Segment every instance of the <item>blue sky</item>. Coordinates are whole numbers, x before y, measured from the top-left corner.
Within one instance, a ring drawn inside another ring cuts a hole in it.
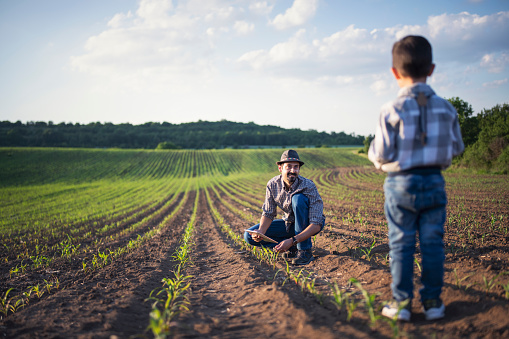
[[[390,72],[392,43],[408,34],[424,35],[432,42],[436,69],[428,83],[443,97],[459,97],[472,105],[476,113],[498,104],[509,103],[509,0],[392,1],[374,0],[268,0],[262,1],[228,0],[86,0],[0,0],[0,120],[17,121],[47,121],[73,123],[105,122],[141,124],[149,121],[179,123],[201,120],[216,121],[223,119],[307,130],[344,132],[365,135],[374,133],[380,106],[396,96],[398,88]]]

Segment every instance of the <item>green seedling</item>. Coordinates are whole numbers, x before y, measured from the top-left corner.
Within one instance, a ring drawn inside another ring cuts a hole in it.
[[[347,293],[346,297],[345,304],[347,311],[347,322],[350,322],[351,319],[354,311],[358,305],[358,301],[357,303],[352,297],[352,293]]]
[[[11,299],[8,298],[9,293],[13,290],[13,288],[9,288],[0,299],[0,311],[4,316],[5,317],[11,309],[11,303],[10,305]]]
[[[375,327],[377,321],[380,317],[381,316],[375,314],[375,305],[376,293],[371,294],[364,289],[361,284],[357,279],[353,278],[351,278],[348,282],[356,286],[361,292],[364,298],[364,305],[367,311],[370,318],[371,323],[371,327]]]
[[[505,293],[505,298],[509,300],[509,282],[505,284],[501,283],[498,284],[504,289]]]
[[[461,283],[465,280],[475,274],[473,273],[472,273],[460,279],[457,274],[457,269],[456,267],[453,271],[455,277],[456,285],[459,288],[457,289],[461,289]],[[465,289],[465,290],[469,288],[471,285],[469,284]]]
[[[414,258],[414,261],[418,268],[421,273],[422,271],[421,265],[417,258]]]
[[[342,291],[339,287],[335,281],[333,285],[330,285],[330,287],[332,291],[334,299],[334,301],[339,310],[341,310],[347,298],[346,292]]]
[[[393,332],[392,338],[399,338],[401,334],[398,322],[398,316],[401,311],[402,310],[408,305],[409,301],[410,300],[406,300],[406,301],[400,303],[398,307],[398,311],[392,319],[390,318],[384,317],[380,318],[382,319],[388,323],[391,328]],[[382,304],[384,305],[388,303],[388,302],[387,301]]]

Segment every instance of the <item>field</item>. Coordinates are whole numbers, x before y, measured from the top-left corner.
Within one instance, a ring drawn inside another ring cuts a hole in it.
[[[418,298],[421,262],[418,248],[414,267],[415,287],[412,322],[401,323],[380,317],[380,307],[391,298],[387,230],[383,209],[383,173],[376,171],[366,159],[355,154],[352,149],[301,149],[298,154],[306,163],[300,173],[316,183],[325,205],[326,225],[323,231],[313,238],[315,261],[304,267],[294,268],[271,251],[246,246],[242,237],[243,230],[259,221],[267,180],[279,173],[275,164],[283,150],[187,150],[171,151],[2,148],[0,154],[0,336],[6,338],[150,338],[167,336],[173,338],[232,338],[263,337],[286,338],[430,338],[509,338],[509,181],[506,176],[474,174],[458,170],[444,172],[449,202],[445,227],[446,268],[443,298],[447,308],[445,320],[426,322]]]

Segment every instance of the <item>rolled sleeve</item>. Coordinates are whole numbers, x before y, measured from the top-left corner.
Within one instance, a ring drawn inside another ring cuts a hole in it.
[[[380,114],[379,122],[376,127],[375,136],[370,146],[368,153],[368,159],[373,162],[376,168],[380,169],[383,164],[393,161],[396,155],[395,143],[396,145],[397,132],[390,121],[390,113],[384,110]]]
[[[272,220],[274,220],[277,214],[277,206],[269,187],[267,185],[266,190],[266,192],[265,201],[262,207],[262,216],[264,216]]]
[[[309,203],[309,220],[310,224],[322,225],[324,221],[323,208],[323,202],[317,190],[316,185],[308,195]]]

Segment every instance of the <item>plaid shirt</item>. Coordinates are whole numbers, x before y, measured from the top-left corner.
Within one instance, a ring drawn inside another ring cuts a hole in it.
[[[303,193],[309,200],[309,220],[310,224],[322,225],[325,220],[323,213],[323,202],[313,181],[309,179],[299,176],[289,189],[287,190],[281,175],[278,175],[270,180],[267,184],[265,201],[262,207],[262,215],[271,219],[274,220],[277,214],[277,207],[281,208],[285,213],[284,219],[287,225],[295,222],[295,217],[292,208],[292,203],[291,199],[294,194]]]
[[[386,172],[396,172],[424,166],[435,166],[444,169],[450,166],[453,157],[460,154],[464,149],[457,113],[453,106],[446,100],[437,96],[430,86],[424,83],[418,83],[400,89],[397,99],[382,106],[379,122],[376,128],[375,136],[369,148],[368,156],[377,169],[381,169]],[[428,98],[427,106],[427,141],[425,145],[421,143],[419,127],[419,121],[420,111],[416,99],[419,92],[423,92]]]

